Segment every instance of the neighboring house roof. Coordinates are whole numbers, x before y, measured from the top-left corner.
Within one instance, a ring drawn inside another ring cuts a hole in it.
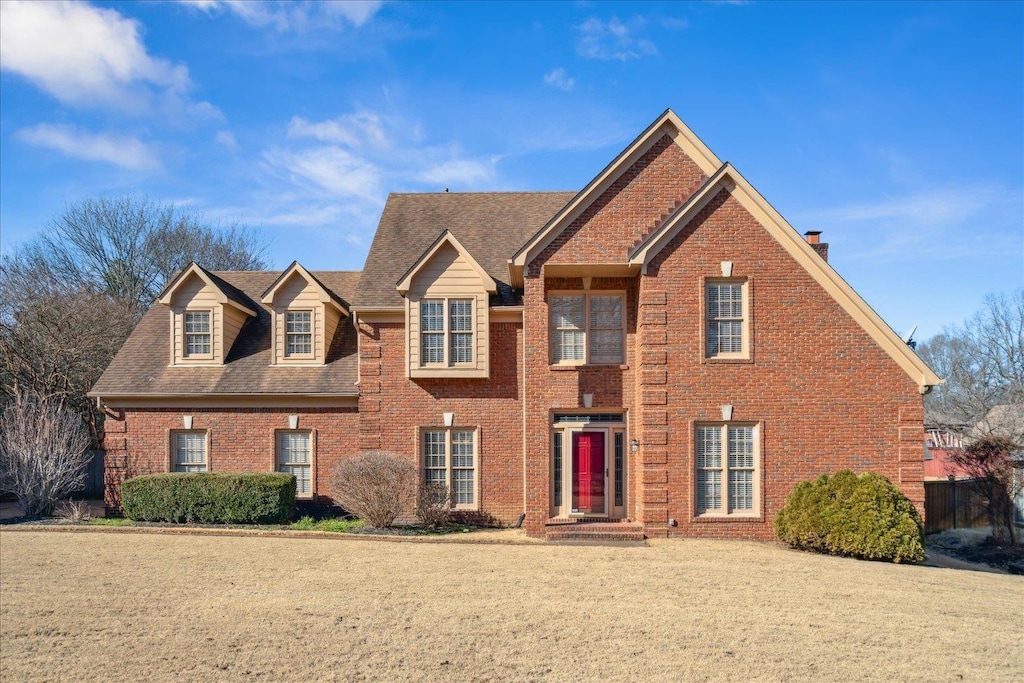
[[[214,273],[206,270],[193,261],[190,264],[176,274],[157,297],[158,302],[169,305],[174,292],[190,275],[195,274],[214,290],[220,303],[230,305],[251,316],[256,316],[255,303],[252,298]]]
[[[355,332],[351,325],[344,324],[339,326],[323,366],[271,367],[271,311],[268,306],[256,303],[280,275],[280,271],[216,272],[204,271],[251,301],[257,315],[247,321],[222,366],[169,366],[170,315],[167,307],[160,305],[151,307],[88,395],[105,398],[124,397],[152,397],[187,394],[194,396],[244,394],[357,395],[357,356]],[[355,290],[360,272],[338,271],[314,271],[313,276],[336,296],[348,301]]]
[[[391,194],[386,204],[354,297],[351,301],[354,308],[401,308],[405,302],[396,288],[402,278],[447,230],[458,240],[496,284],[499,303],[505,305],[518,303],[509,283],[508,261],[522,244],[575,196],[575,192],[488,192],[469,193]]]

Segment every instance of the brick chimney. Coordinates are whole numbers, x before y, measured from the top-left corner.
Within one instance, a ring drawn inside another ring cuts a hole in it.
[[[820,237],[821,231],[815,230],[805,231],[804,235],[808,244],[813,248],[824,261],[828,262],[828,243],[824,243],[820,242]]]

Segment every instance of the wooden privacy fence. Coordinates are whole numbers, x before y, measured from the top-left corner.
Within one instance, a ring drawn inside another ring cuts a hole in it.
[[[985,507],[979,496],[963,481],[925,481],[925,532],[929,533],[957,528],[974,528],[988,526],[988,521]]]
[[[104,498],[104,461],[105,451],[89,451],[89,461],[86,470],[86,482],[83,490],[76,494],[86,498]]]

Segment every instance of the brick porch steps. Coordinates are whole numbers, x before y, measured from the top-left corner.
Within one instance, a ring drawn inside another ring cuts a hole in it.
[[[561,541],[566,540],[581,541],[643,541],[645,537],[642,524],[626,521],[603,519],[589,519],[583,520],[560,518],[553,518],[547,522],[545,532],[548,541]]]

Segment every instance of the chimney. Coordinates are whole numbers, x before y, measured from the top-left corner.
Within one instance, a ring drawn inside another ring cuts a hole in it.
[[[808,244],[813,248],[824,261],[828,262],[828,243],[824,243],[820,242],[820,237],[821,231],[817,230],[805,231],[804,235]]]

